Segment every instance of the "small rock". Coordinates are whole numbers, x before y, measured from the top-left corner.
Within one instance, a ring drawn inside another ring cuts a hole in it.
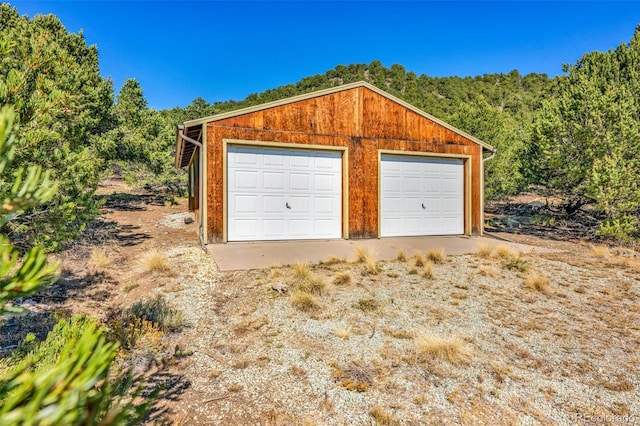
[[[194,219],[190,217],[185,217],[184,219],[184,223],[187,224],[189,224],[194,223]]]
[[[512,228],[520,227],[520,222],[516,220],[510,219],[509,218],[506,222],[506,226]]]
[[[288,286],[284,283],[282,281],[278,281],[272,284],[272,290],[273,290],[279,293],[284,294],[288,291]]]

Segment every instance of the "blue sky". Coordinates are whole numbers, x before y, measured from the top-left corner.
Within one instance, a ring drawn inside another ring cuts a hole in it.
[[[255,2],[87,1],[11,1],[21,14],[31,15],[52,13],[58,16],[69,31],[83,30],[87,42],[98,46],[102,74],[113,79],[116,90],[130,77],[140,81],[149,105],[157,109],[187,106],[198,95],[210,102],[242,99],[251,94],[295,82],[306,76],[323,73],[339,64],[368,63],[377,59],[388,67],[395,63],[403,65],[408,71],[431,76],[470,76],[518,70],[522,73],[539,72],[552,76],[562,74],[562,63],[574,63],[586,52],[595,50],[606,51],[630,40],[640,20],[640,2],[487,2],[431,2],[427,1],[347,2],[312,1]]]

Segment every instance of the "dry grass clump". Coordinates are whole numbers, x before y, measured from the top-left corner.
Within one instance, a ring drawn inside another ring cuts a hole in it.
[[[426,257],[428,260],[434,263],[439,264],[444,262],[446,258],[445,254],[444,249],[440,248],[441,249],[434,249],[427,252]]]
[[[549,294],[551,291],[549,285],[549,279],[545,276],[541,274],[536,271],[530,271],[526,277],[524,281],[525,286],[529,288],[534,290],[539,291],[545,294]]]
[[[142,266],[146,272],[167,272],[171,270],[171,267],[167,261],[163,253],[154,250],[148,252],[141,258]]]
[[[341,272],[335,275],[334,279],[333,280],[333,284],[337,286],[343,286],[351,284],[353,278],[350,272],[344,271],[346,272]]]
[[[452,364],[457,365],[463,363],[468,363],[470,359],[470,352],[466,346],[465,342],[461,339],[457,337],[444,337],[432,335],[420,335],[415,340],[415,354],[418,361],[424,362],[430,360],[439,360],[446,361]]]
[[[397,261],[404,262],[407,260],[406,254],[404,250],[400,249],[397,254],[396,259]]]
[[[496,253],[497,257],[501,259],[501,263],[504,269],[515,270],[521,272],[525,272],[529,269],[530,261],[523,256],[522,253],[518,253],[514,252],[508,247],[503,244],[496,249]]]
[[[380,269],[377,262],[374,258],[369,258],[365,263],[364,274],[367,275],[376,275],[379,273]]]
[[[291,267],[293,274],[294,279],[299,282],[305,282],[310,280],[314,277],[308,265],[304,263],[296,262]]]
[[[309,312],[319,310],[321,306],[319,302],[316,297],[312,294],[308,292],[303,290],[298,289],[291,292],[290,297],[290,301],[292,305],[297,309],[304,312]]]
[[[344,340],[348,340],[352,332],[348,329],[340,327],[337,327],[332,330],[332,334]]]
[[[314,275],[307,264],[300,263],[296,263],[291,266],[293,273],[293,277],[295,281],[293,285],[293,290],[309,293],[315,295],[321,296],[326,293],[328,285],[326,281],[321,277]]]
[[[503,259],[507,259],[515,256],[515,255],[508,246],[504,245],[500,245],[496,250],[495,254],[500,258]]]
[[[390,337],[398,339],[412,339],[416,336],[415,335],[414,333],[406,330],[385,328],[386,329],[383,329],[384,334]]]
[[[418,273],[418,269],[416,267],[412,267],[412,268],[408,270],[407,274],[410,275],[417,275]]]
[[[89,261],[90,265],[96,268],[104,268],[108,266],[112,263],[112,259],[108,255],[104,249],[100,248],[94,248],[91,253]]]
[[[424,265],[422,273],[423,277],[427,278],[428,279],[434,279],[435,277],[433,269],[433,263],[429,262]]]
[[[376,425],[385,426],[395,425],[399,425],[401,422],[390,413],[385,410],[379,405],[375,405],[370,411],[369,414],[373,419]]]
[[[422,254],[418,253],[414,255],[415,262],[415,266],[418,267],[423,267],[425,263],[425,260]]]
[[[503,259],[502,264],[503,267],[510,270],[515,270],[521,272],[525,272],[529,269],[530,261],[522,256],[519,252],[517,255]]]
[[[242,385],[238,384],[230,384],[227,388],[228,392],[232,392],[233,393],[241,391],[244,387]]]
[[[381,307],[381,303],[372,296],[364,296],[359,299],[355,306],[357,308],[365,312],[371,312],[376,310]]]
[[[373,368],[362,360],[357,361],[351,361],[343,366],[334,361],[328,365],[334,369],[333,375],[333,379],[342,387],[350,391],[365,392],[373,385],[377,372],[375,368]]]
[[[491,278],[496,277],[497,273],[497,271],[495,267],[491,265],[489,266],[483,266],[478,269],[477,273],[482,276],[491,277]]]
[[[327,289],[327,282],[321,277],[314,276],[308,281],[307,281],[303,288],[310,293],[316,295],[321,296],[325,294]]]
[[[592,245],[590,248],[592,254],[597,257],[602,258],[607,258],[611,257],[612,254],[609,248],[609,247],[602,245]]]
[[[363,275],[378,275],[379,271],[377,258],[375,253],[370,250],[366,248],[360,247],[355,247],[356,261],[358,263],[364,263]]]
[[[355,246],[355,251],[356,263],[366,263],[367,260],[373,258],[375,259],[375,254],[369,249],[365,247],[357,246],[356,248]]]
[[[330,255],[326,260],[320,261],[321,266],[322,265],[332,265],[344,263],[347,261],[334,255]]]
[[[476,254],[480,257],[485,258],[489,258],[492,256],[493,252],[493,247],[491,244],[487,243],[482,243],[484,244],[480,244],[477,248]]]

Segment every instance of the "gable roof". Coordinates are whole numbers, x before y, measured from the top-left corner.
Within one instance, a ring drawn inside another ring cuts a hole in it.
[[[394,96],[364,81],[359,81],[352,83],[346,84],[316,91],[253,106],[227,112],[204,117],[196,119],[188,120],[183,123],[186,129],[192,128],[195,126],[202,126],[207,123],[226,119],[293,103],[327,95],[360,87],[364,87],[391,101],[396,103],[411,111],[477,144],[489,151],[495,151],[494,147],[467,133]],[[184,168],[185,159],[181,152],[182,150],[178,149],[176,155],[181,157],[181,161],[176,160],[176,166],[181,163]],[[177,144],[180,145],[180,139]]]
[[[189,127],[193,126],[221,120],[288,104],[314,98],[360,87],[364,87],[440,125],[480,145],[484,148],[490,151],[495,150],[492,146],[459,129],[392,95],[364,81],[360,81],[352,83],[346,84],[295,96],[262,104],[196,119],[190,120],[184,122],[185,127]]]

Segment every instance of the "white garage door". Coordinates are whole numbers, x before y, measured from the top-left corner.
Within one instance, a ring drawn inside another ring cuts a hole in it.
[[[341,238],[342,221],[342,152],[279,149],[236,146],[229,146],[228,154],[228,240],[233,241]]]
[[[389,155],[382,155],[381,160],[381,236],[455,235],[464,233],[464,173],[462,160]]]

